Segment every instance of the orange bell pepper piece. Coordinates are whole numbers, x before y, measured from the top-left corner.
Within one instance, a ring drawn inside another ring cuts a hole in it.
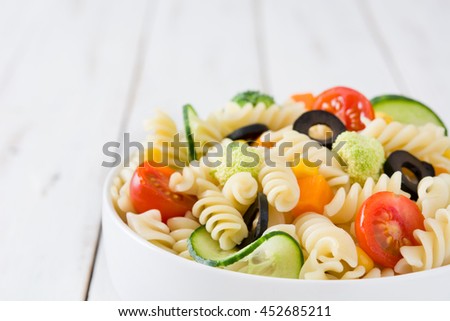
[[[323,213],[325,205],[331,202],[333,198],[333,192],[326,180],[325,177],[319,174],[320,175],[307,176],[297,179],[298,184],[300,188],[300,198],[298,203],[295,208],[291,211],[293,215],[297,216],[307,212]]]
[[[319,171],[318,167],[311,166],[307,165],[303,159],[300,159],[299,163],[293,167],[292,168],[293,171],[297,179],[304,178],[304,177],[318,175]]]
[[[303,102],[305,105],[306,110],[311,110],[313,106],[315,99],[312,93],[306,93],[302,94],[295,94],[291,96],[291,99],[296,102]]]

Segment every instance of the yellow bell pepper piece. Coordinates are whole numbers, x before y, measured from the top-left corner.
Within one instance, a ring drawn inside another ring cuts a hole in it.
[[[366,252],[363,251],[360,247],[356,246],[358,262],[358,265],[363,266],[367,272],[373,269],[374,267],[374,263],[373,261]]]
[[[449,150],[448,148],[444,154],[445,157],[449,159],[450,159],[450,147]]]

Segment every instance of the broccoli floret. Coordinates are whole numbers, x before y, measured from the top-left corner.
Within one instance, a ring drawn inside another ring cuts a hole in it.
[[[254,106],[258,104],[259,103],[264,103],[266,107],[267,108],[275,104],[274,98],[270,96],[262,93],[258,91],[247,91],[240,93],[233,97],[232,101],[235,102],[242,107],[246,104],[249,103],[253,105]]]
[[[367,178],[372,177],[375,181],[380,177],[385,159],[385,154],[382,144],[374,138],[361,135],[355,132],[346,131],[339,135],[333,145],[333,150],[340,156],[347,166],[346,170],[353,182],[364,184]]]
[[[261,151],[242,142],[235,141],[235,142],[229,144],[223,152],[223,155],[218,160],[218,166],[210,172],[218,181],[223,186],[229,178],[233,175],[240,172],[249,172],[256,180],[263,161],[263,156]]]

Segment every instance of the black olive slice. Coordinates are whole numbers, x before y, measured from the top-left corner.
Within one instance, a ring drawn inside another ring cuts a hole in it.
[[[269,129],[266,125],[258,123],[254,124],[253,124],[242,127],[238,129],[227,135],[227,139],[228,138],[232,140],[247,140],[245,141],[255,140],[263,133],[269,130]]]
[[[407,169],[414,177],[410,177],[403,172],[402,179],[402,189],[411,195],[411,199],[415,201],[418,199],[417,188],[418,190],[418,184],[424,177],[431,176],[435,176],[435,172],[434,168],[431,164],[422,161],[418,159],[414,156],[408,152],[403,150],[399,150],[392,153],[387,159],[384,165],[384,172],[390,176],[398,171],[403,171],[403,169]]]
[[[304,134],[309,136],[309,132],[310,128],[316,125],[326,125],[331,129],[332,133],[332,137],[324,140],[315,138],[310,136],[310,138],[316,140],[322,145],[330,149],[332,148],[332,144],[336,139],[338,135],[345,131],[346,131],[346,127],[338,117],[326,111],[320,110],[314,110],[303,113],[294,123],[293,129],[300,133]]]
[[[243,248],[261,237],[266,229],[268,228],[269,208],[268,201],[266,195],[260,192],[258,194],[257,201],[251,205],[244,215],[243,218],[246,225],[249,231],[249,235],[239,244],[239,248]],[[258,215],[258,220],[256,225],[253,229],[253,223]]]

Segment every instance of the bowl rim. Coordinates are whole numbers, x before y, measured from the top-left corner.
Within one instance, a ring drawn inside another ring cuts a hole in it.
[[[217,273],[218,276],[223,275],[230,277],[250,279],[264,283],[273,283],[277,285],[284,283],[292,285],[295,284],[317,284],[318,282],[324,284],[338,284],[342,286],[358,283],[359,284],[382,283],[387,282],[392,283],[398,281],[417,281],[417,279],[430,277],[443,273],[450,275],[450,265],[443,266],[427,270],[392,276],[380,277],[376,278],[335,280],[315,280],[295,279],[272,277],[249,274],[208,266],[194,261],[183,258],[160,248],[141,237],[130,228],[121,218],[114,206],[110,192],[114,178],[118,176],[120,170],[124,168],[122,163],[114,168],[110,169],[104,182],[103,191],[103,210],[102,221],[107,214],[123,233],[136,242],[136,244],[148,249],[152,252],[156,252],[170,260],[176,260],[179,264],[189,266],[193,269],[194,265],[198,270],[207,269],[208,273]],[[105,209],[109,212],[105,215]]]

